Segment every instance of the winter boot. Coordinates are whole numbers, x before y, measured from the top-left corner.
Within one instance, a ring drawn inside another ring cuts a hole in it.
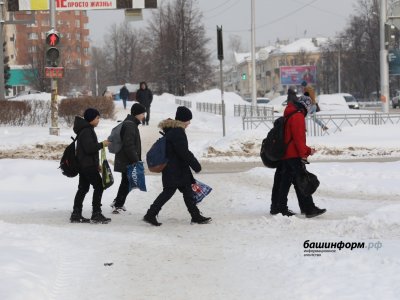
[[[73,223],[88,223],[91,221],[88,219],[83,217],[81,211],[73,211],[71,214],[70,218],[70,222]]]
[[[152,225],[156,226],[160,226],[163,224],[158,222],[156,216],[147,212],[145,216],[143,217],[143,221],[144,221]]]
[[[90,222],[93,224],[106,224],[110,222],[111,222],[111,218],[107,218],[103,215],[102,215],[101,211],[99,212],[93,212],[91,217]]]
[[[326,209],[321,209],[317,207],[313,208],[310,212],[305,214],[306,218],[312,218],[320,215],[325,213],[326,211]]]
[[[283,216],[287,216],[290,217],[295,215],[297,214],[292,211],[288,209],[285,210],[282,210],[281,213]]]
[[[211,222],[212,219],[209,217],[205,217],[200,214],[193,216],[191,220],[191,223],[203,224],[207,224]]]

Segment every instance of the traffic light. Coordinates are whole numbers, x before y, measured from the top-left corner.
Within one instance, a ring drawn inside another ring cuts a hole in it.
[[[223,44],[222,29],[222,25],[221,27],[217,26],[217,42],[218,58],[219,60],[223,60],[224,59],[223,48]]]
[[[57,46],[58,45],[60,41],[60,37],[58,32],[54,30],[51,30],[47,32],[46,37],[46,43],[47,47],[46,52],[46,65],[49,67],[58,67],[60,55],[60,52]]]
[[[242,73],[242,80],[246,80],[247,78],[247,74],[246,73]]]
[[[386,49],[388,49],[390,44],[395,41],[396,35],[396,27],[393,25],[385,23],[384,28],[385,26],[385,45]]]

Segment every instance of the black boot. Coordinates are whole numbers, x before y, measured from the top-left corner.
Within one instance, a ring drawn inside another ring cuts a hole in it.
[[[209,217],[205,217],[200,214],[197,215],[193,216],[192,217],[191,222],[193,223],[202,224],[206,224],[210,223],[212,219]]]
[[[312,218],[320,215],[325,213],[326,211],[326,209],[321,209],[317,207],[313,208],[310,212],[305,214],[306,218]]]
[[[156,216],[148,212],[147,212],[145,216],[143,217],[143,221],[144,221],[152,225],[156,226],[160,226],[163,224],[159,222],[158,223]]]
[[[111,222],[111,218],[107,218],[103,215],[102,215],[101,211],[97,212],[93,212],[91,217],[90,222],[94,224],[106,224],[110,222]]]
[[[283,216],[287,216],[290,217],[295,215],[297,214],[292,211],[288,209],[284,209],[286,210],[281,210],[281,212],[280,212]]]
[[[88,223],[91,221],[88,219],[83,217],[81,211],[73,211],[71,214],[70,218],[70,222],[73,223]]]

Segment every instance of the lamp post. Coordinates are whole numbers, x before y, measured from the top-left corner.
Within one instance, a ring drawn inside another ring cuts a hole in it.
[[[387,0],[381,0],[380,13],[380,88],[381,92],[380,99],[382,103],[382,110],[385,114],[389,112],[389,76],[388,55],[388,51],[385,44],[385,25],[387,21]]]
[[[251,49],[252,69],[252,73],[251,77],[252,83],[251,88],[252,86],[252,106],[256,106],[257,103],[256,98],[256,61],[255,42],[256,44],[255,35],[255,0],[252,0],[251,3]]]

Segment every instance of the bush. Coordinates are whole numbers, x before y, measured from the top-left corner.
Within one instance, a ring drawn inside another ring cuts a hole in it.
[[[23,126],[26,122],[26,118],[31,111],[31,105],[26,101],[18,101],[0,100],[0,124],[10,125],[17,126]]]
[[[105,97],[88,97],[71,98],[67,98],[60,101],[59,108],[59,116],[65,120],[69,126],[72,126],[74,121],[75,116],[83,116],[84,112],[87,108],[94,108],[98,110],[102,118],[110,119],[114,118],[114,109],[115,109],[113,100],[109,99]]]

